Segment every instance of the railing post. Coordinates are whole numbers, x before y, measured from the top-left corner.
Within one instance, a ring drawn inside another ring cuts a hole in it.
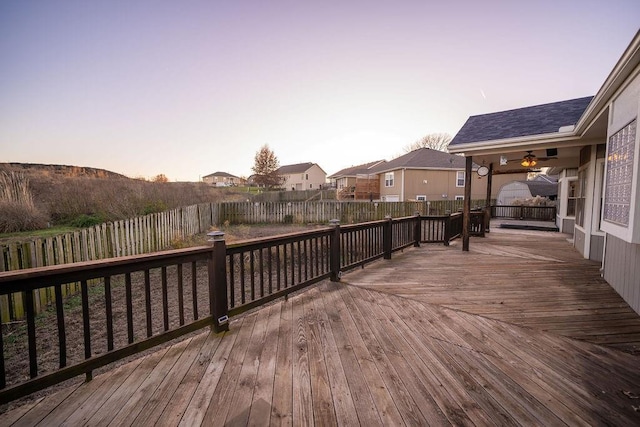
[[[392,217],[388,215],[385,218],[385,222],[383,228],[383,243],[384,259],[391,259],[392,249]]]
[[[451,214],[450,214],[446,217],[444,227],[444,244],[445,246],[449,246],[449,242],[451,239],[452,225]]]
[[[421,215],[419,211],[418,210],[415,214],[416,217],[414,227],[414,247],[420,247],[421,235]]]
[[[330,265],[331,273],[330,280],[334,282],[340,281],[340,221],[337,219],[330,220],[330,225],[334,227],[330,240]]]
[[[229,330],[228,321],[228,306],[226,268],[226,244],[224,238],[224,233],[219,231],[215,231],[207,234],[211,239],[213,246],[210,257],[208,261],[209,289],[210,312],[213,318],[213,330],[217,333]]]

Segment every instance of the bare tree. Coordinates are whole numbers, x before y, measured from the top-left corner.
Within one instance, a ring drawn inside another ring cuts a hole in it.
[[[433,133],[427,135],[423,137],[411,144],[407,145],[403,148],[405,152],[409,152],[415,150],[419,148],[428,148],[439,151],[447,152],[447,148],[452,138],[449,134],[445,133]]]
[[[254,179],[256,184],[264,186],[268,188],[279,187],[282,183],[282,177],[277,174],[277,171],[279,167],[279,161],[274,152],[270,149],[268,145],[263,145],[254,157],[254,166],[251,168],[255,175]]]
[[[159,174],[152,178],[152,182],[163,183],[169,182],[169,179],[163,174]]]

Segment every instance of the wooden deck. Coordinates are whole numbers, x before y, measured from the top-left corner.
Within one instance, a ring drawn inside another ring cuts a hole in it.
[[[597,265],[581,259],[561,235],[555,233],[495,231],[486,238],[471,239],[471,253],[461,253],[459,246],[425,245],[344,275],[340,284],[324,282],[301,293],[233,320],[228,333],[217,335],[206,332],[95,377],[94,381],[70,387],[1,415],[0,425],[198,425],[616,425],[640,425],[640,357],[638,353],[640,319],[599,277]]]

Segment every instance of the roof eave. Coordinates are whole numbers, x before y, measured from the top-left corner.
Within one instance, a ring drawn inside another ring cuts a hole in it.
[[[556,133],[524,136],[515,138],[466,143],[453,146],[449,145],[449,152],[454,154],[476,152],[483,152],[495,150],[501,150],[507,147],[512,148],[530,147],[533,145],[540,145],[550,143],[563,143],[580,140],[580,137],[576,135],[575,131]]]

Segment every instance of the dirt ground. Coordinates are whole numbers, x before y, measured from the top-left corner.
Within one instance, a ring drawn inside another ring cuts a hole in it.
[[[2,325],[7,386],[29,379],[29,371],[26,321]],[[54,306],[36,317],[36,337],[39,375],[59,369],[58,329]],[[67,354],[67,366],[84,359],[84,347],[81,295],[77,294],[66,298],[64,308]],[[98,355],[107,352],[106,310],[103,280],[89,284],[90,328],[92,355]],[[219,227],[225,234],[225,240],[229,243],[250,239],[286,234],[321,227],[318,225],[240,225]],[[126,296],[125,279],[122,275],[111,277],[111,286],[114,345],[116,349],[126,345],[128,338],[126,318]],[[145,305],[144,272],[131,274],[134,334],[135,342],[147,337],[147,323]],[[161,333],[164,326],[161,269],[150,270],[151,298],[153,334]],[[170,329],[179,326],[178,267],[172,266],[167,269],[168,312]],[[208,315],[209,302],[208,297],[207,264],[198,262],[196,266],[196,295],[198,318]],[[191,265],[187,264],[182,268],[183,286],[182,296],[185,324],[195,319],[194,313]],[[21,404],[35,400],[64,386],[83,381],[85,376],[81,376],[11,403],[0,407],[0,413]],[[203,234],[182,243],[182,247],[207,244],[207,236]],[[147,353],[158,350],[159,346],[96,371],[94,375]],[[177,340],[163,345],[172,345]]]

